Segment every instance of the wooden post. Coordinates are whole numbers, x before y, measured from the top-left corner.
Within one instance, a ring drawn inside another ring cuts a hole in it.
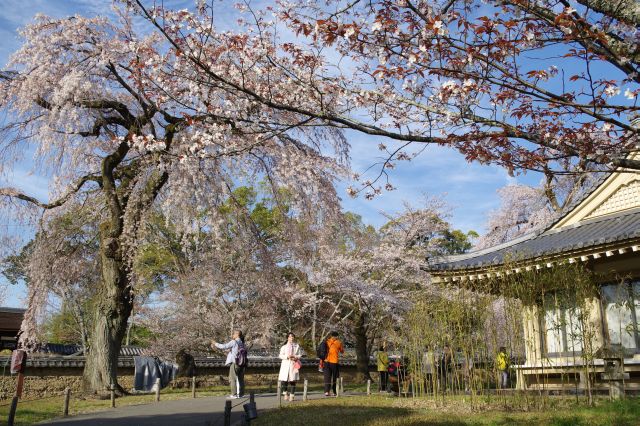
[[[116,404],[115,403],[115,385],[111,384],[110,387],[110,392],[111,408],[115,408]]]
[[[160,400],[160,378],[157,378],[155,382],[155,402],[159,402]]]
[[[196,398],[196,378],[194,375],[192,378],[192,398]]]
[[[369,378],[367,381],[367,394],[368,396],[371,395],[371,381]]]
[[[344,394],[344,390],[343,377],[340,377],[339,380],[341,394]]]
[[[282,396],[281,387],[281,383],[278,379],[277,386],[277,392],[278,404],[279,408],[282,408]]]
[[[17,395],[13,397],[10,408],[9,412],[8,421],[8,426],[14,426],[15,413],[16,413],[19,398]]]
[[[68,416],[69,412],[69,407],[70,395],[71,391],[69,387],[68,386],[65,390],[63,406],[63,416]]]
[[[339,397],[341,395],[340,378],[336,378],[336,397]]]
[[[231,426],[231,416],[232,404],[230,400],[226,400],[228,401],[225,401],[224,420],[224,426]]]
[[[307,401],[308,399],[308,379],[304,379],[303,394],[303,401]]]

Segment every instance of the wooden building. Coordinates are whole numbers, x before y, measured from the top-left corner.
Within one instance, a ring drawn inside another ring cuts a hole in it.
[[[0,307],[0,350],[7,349],[12,350],[16,348],[17,341],[17,337],[23,318],[25,310],[17,308]]]
[[[596,296],[585,298],[583,306],[588,306],[588,321],[595,331],[590,337],[589,344],[595,357],[575,357],[583,351],[585,342],[572,336],[566,310],[539,301],[523,308],[523,330],[526,361],[517,367],[518,387],[522,389],[547,389],[586,388],[588,380],[591,389],[607,389],[612,376],[607,372],[608,358],[619,358],[624,368],[616,377],[622,381],[626,390],[640,390],[640,172],[620,170],[599,178],[586,193],[545,229],[521,237],[501,245],[456,256],[430,260],[427,268],[436,281],[480,289],[489,280],[506,280],[506,275],[514,275],[553,268],[570,263],[582,264],[596,282]],[[590,362],[591,370],[583,369],[585,362]],[[560,326],[549,323],[561,318]]]

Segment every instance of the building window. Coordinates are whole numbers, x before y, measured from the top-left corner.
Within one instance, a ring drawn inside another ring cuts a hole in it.
[[[581,320],[580,320],[582,309],[567,298],[557,294],[547,294],[544,300],[544,322],[543,333],[545,348],[545,352],[549,355],[572,354],[581,353],[582,349],[583,336]]]
[[[601,291],[601,298],[606,325],[607,335],[609,343],[613,348],[618,347],[628,352],[637,353],[640,346],[639,326],[638,321],[640,317],[640,281],[634,281],[602,286]]]

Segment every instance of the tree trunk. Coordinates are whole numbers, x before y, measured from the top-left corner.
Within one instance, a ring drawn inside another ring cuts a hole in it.
[[[372,378],[369,373],[369,355],[367,347],[367,333],[366,314],[358,313],[355,319],[356,354],[356,367],[357,369],[356,380],[364,383]]]
[[[106,391],[111,385],[115,386],[118,393],[124,393],[117,380],[117,370],[118,358],[123,338],[126,332],[127,324],[133,305],[133,299],[126,270],[122,261],[119,244],[115,238],[110,237],[108,231],[101,229],[101,245],[100,250],[102,265],[102,282],[97,295],[94,325],[83,374],[83,387],[85,392],[92,393],[101,393]]]

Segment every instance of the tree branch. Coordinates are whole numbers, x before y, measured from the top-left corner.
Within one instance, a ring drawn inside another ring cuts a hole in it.
[[[49,203],[44,203],[35,198],[21,192],[14,188],[0,188],[0,196],[3,196],[11,198],[16,198],[30,203],[44,209],[52,209],[62,205],[77,192],[88,182],[93,181],[101,185],[101,181],[99,177],[94,175],[87,175],[78,180],[71,190],[59,199]]]

